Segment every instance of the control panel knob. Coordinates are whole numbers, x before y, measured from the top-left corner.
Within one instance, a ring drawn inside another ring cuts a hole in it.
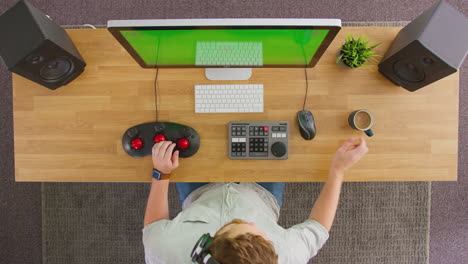
[[[154,126],[155,133],[156,132],[162,132],[160,131],[164,130],[165,126],[161,123],[156,123]]]
[[[190,145],[190,143],[188,139],[184,138],[180,138],[177,142],[177,147],[182,150],[187,149]]]
[[[162,141],[166,141],[166,139],[165,135],[161,134],[157,134],[154,138],[154,143],[158,143]]]
[[[143,147],[143,143],[142,139],[138,138],[136,138],[131,141],[131,147],[136,150],[138,150],[142,148]]]
[[[285,155],[286,153],[286,145],[284,143],[280,142],[276,142],[271,146],[271,150],[272,154],[276,157],[281,157]]]
[[[138,134],[138,130],[136,128],[132,128],[127,131],[127,135],[131,138],[133,138]]]

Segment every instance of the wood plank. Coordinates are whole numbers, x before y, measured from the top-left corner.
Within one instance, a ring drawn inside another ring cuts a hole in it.
[[[306,108],[312,111],[317,123],[318,134],[313,141],[303,141],[297,126],[296,113],[302,106],[305,90],[304,69],[278,68],[255,68],[249,81],[210,81],[205,78],[203,69],[161,69],[158,78],[160,120],[180,123],[191,126],[199,132],[202,140],[199,152],[190,159],[181,159],[180,166],[172,175],[173,181],[297,181],[324,181],[334,152],[346,138],[364,136],[362,132],[351,129],[347,124],[347,117],[351,111],[364,108],[370,110],[376,118],[374,137],[367,139],[370,151],[346,176],[345,181],[452,181],[457,179],[458,113],[459,74],[454,74],[413,93],[396,86],[382,76],[373,65],[370,69],[343,70],[335,64],[336,51],[349,33],[366,35],[374,42],[383,42],[375,51],[383,55],[400,28],[343,28],[317,65],[307,71],[309,82],[309,94]],[[84,73],[67,86],[51,91],[17,75],[13,75],[13,92],[16,181],[94,181],[139,182],[150,181],[151,157],[137,159],[126,155],[121,146],[121,136],[127,128],[140,123],[153,121],[155,117],[154,92],[155,69],[142,69],[106,30],[79,29],[67,31],[88,64]],[[280,120],[290,122],[290,151],[288,160],[274,161],[228,160],[227,126],[230,121],[245,121]],[[264,83],[265,113],[213,114],[194,114],[193,85],[198,84],[225,84]]]

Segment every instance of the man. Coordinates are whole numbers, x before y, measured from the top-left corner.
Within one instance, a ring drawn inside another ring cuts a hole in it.
[[[305,263],[316,254],[326,241],[334,219],[338,204],[344,173],[361,159],[368,151],[365,140],[361,138],[357,140],[350,138],[337,150],[333,158],[327,180],[307,220],[285,230],[277,224],[284,187],[284,183],[177,183],[179,195],[184,209],[175,219],[169,220],[168,203],[168,190],[169,180],[159,180],[153,179],[144,221],[143,240],[147,264],[159,263],[180,264],[191,263],[190,254],[200,236],[206,233],[214,234],[214,239],[208,248],[211,255],[221,264],[236,264]],[[153,146],[153,163],[155,170],[168,175],[179,166],[178,151],[173,152],[175,144],[171,142],[161,142]]]

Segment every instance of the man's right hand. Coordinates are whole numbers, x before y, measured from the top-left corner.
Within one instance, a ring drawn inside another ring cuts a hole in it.
[[[338,149],[333,158],[330,170],[342,174],[347,170],[359,161],[368,151],[368,149],[365,141],[361,136],[356,143],[354,138],[350,138],[344,142],[342,146]]]
[[[355,164],[367,153],[368,149],[365,140],[361,137],[356,143],[354,138],[350,138],[344,142],[342,146],[337,150],[333,158],[330,170],[329,176],[319,196],[314,205],[309,218],[318,222],[324,226],[326,230],[330,231],[334,220],[338,204],[345,171],[352,167]]]
[[[175,169],[179,166],[179,151],[175,151],[173,154],[174,147],[175,149],[176,144],[169,141],[161,141],[154,145],[152,149],[152,154],[153,168],[165,174],[169,174]]]

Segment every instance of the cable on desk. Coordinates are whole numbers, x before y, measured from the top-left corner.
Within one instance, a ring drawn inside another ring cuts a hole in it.
[[[94,25],[90,24],[83,24],[83,26],[87,26],[93,29],[97,29],[96,28]]]
[[[306,102],[307,102],[308,92],[308,84],[307,67],[307,60],[304,48],[304,45],[302,45],[302,49],[305,63],[304,72],[305,73],[306,87],[305,85],[306,90],[304,100],[303,106],[303,110],[305,110]]]
[[[158,122],[158,106],[157,102],[158,92],[157,81],[158,77],[159,67],[156,67],[156,72],[154,82],[154,94],[155,110],[156,118],[156,122]]]
[[[155,64],[156,72],[154,82],[154,94],[155,108],[156,122],[158,122],[158,101],[157,103],[158,95],[158,89],[157,82],[159,70],[158,64],[159,54],[159,49],[160,39],[158,38],[156,38],[156,51]]]
[[[305,110],[306,102],[307,102],[308,92],[308,82],[307,69],[307,65],[304,69],[305,74],[306,86],[306,90],[304,100],[303,106],[303,110]]]

